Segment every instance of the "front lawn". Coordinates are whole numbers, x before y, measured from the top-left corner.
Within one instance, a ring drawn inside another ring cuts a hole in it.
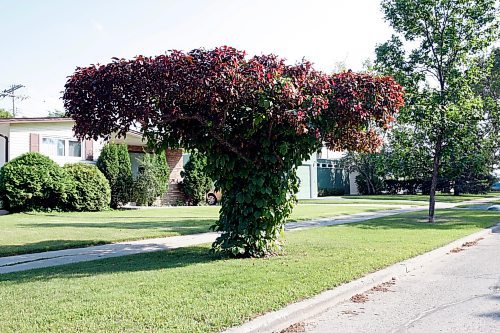
[[[219,207],[201,206],[203,207],[178,207],[155,209],[127,210],[87,213],[49,213],[15,214],[0,216],[0,256],[87,246],[128,240],[183,235],[206,232],[218,217]],[[303,220],[387,209],[387,207],[325,205],[298,205],[291,216],[291,220]]]
[[[0,275],[0,327],[2,332],[199,332],[218,332],[224,328],[239,324],[267,311],[278,309],[290,303],[316,294],[381,268],[432,249],[496,223],[500,215],[496,212],[465,210],[437,211],[437,224],[425,224],[425,212],[405,214],[377,219],[361,223],[311,229],[286,233],[286,255],[264,259],[225,260],[212,257],[207,253],[209,245],[88,262],[37,270]]]

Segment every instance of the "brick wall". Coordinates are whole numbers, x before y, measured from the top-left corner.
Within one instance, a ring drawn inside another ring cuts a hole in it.
[[[169,167],[170,171],[169,184],[169,188],[167,192],[161,199],[161,203],[164,205],[174,205],[181,201],[185,200],[184,196],[180,189],[180,184],[179,184],[182,180],[180,173],[183,169],[183,162],[182,149],[166,149],[166,155],[167,163]]]

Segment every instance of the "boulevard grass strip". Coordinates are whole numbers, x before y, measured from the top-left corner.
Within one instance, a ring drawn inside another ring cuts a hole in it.
[[[285,233],[286,252],[282,255],[263,259],[221,259],[208,254],[208,245],[94,261],[50,268],[0,275],[0,326],[4,332],[218,332],[228,327],[240,324],[260,314],[280,308],[290,303],[306,298],[402,260],[433,249],[498,222],[500,216],[498,212],[463,210],[437,211],[436,224],[425,223],[425,212],[411,213],[376,219],[361,223],[311,229]]]
[[[299,204],[322,204],[345,205],[353,205],[351,204],[359,205],[390,205],[399,206],[403,205],[408,206],[424,206],[429,204],[425,201],[415,200],[416,201],[408,200],[402,200],[392,199],[385,200],[369,199],[358,199],[334,198],[330,199],[327,197],[322,199],[305,199],[299,200]]]

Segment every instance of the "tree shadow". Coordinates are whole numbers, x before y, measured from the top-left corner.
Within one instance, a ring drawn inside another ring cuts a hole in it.
[[[159,270],[166,270],[193,265],[207,263],[224,259],[222,257],[210,254],[208,248],[203,246],[194,246],[163,251],[136,254],[119,257],[109,258],[64,265],[47,268],[42,268],[4,274],[0,274],[0,282],[4,282],[21,283],[39,281],[47,281],[53,279],[75,279],[85,277],[100,275]]]
[[[181,235],[203,232],[207,232],[210,225],[214,224],[216,220],[204,219],[183,219],[179,220],[175,220],[168,220],[144,221],[116,222],[112,221],[96,222],[88,222],[84,221],[76,222],[57,222],[35,223],[24,223],[18,227],[21,228],[81,228],[104,229],[125,229],[129,230],[146,229],[158,229],[164,231],[168,231],[177,232]]]
[[[0,258],[9,256],[26,254],[39,253],[58,250],[86,247],[105,244],[110,243],[109,241],[99,240],[74,240],[59,239],[55,240],[46,240],[37,242],[21,244],[17,245],[0,245]]]

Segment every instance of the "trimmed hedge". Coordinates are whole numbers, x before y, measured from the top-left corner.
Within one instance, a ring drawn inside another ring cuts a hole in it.
[[[67,204],[69,197],[75,194],[75,185],[70,175],[61,167],[49,158],[39,153],[31,152],[22,155],[10,161],[3,166],[0,171],[0,193],[3,203],[5,209],[14,212],[40,210],[49,210],[53,209],[62,210],[68,209]]]
[[[80,163],[73,164],[66,164],[63,169],[71,176],[75,184],[75,192],[67,197],[67,207],[72,210],[79,211],[101,211],[109,208],[111,197],[111,190],[108,181],[101,171],[95,165]]]

